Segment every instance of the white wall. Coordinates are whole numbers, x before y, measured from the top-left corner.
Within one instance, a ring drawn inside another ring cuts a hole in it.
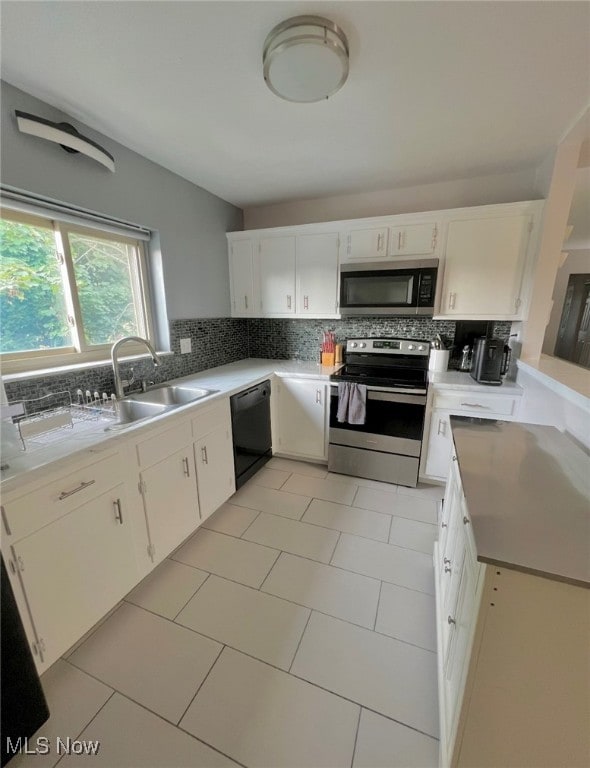
[[[590,273],[590,250],[571,250],[568,254],[562,266],[558,269],[553,290],[553,305],[543,344],[543,353],[553,355],[567,287],[568,281],[571,274],[577,274]]]
[[[408,187],[322,198],[294,201],[244,209],[244,228],[249,229],[310,223],[375,216],[388,215],[449,208],[511,202],[542,198],[535,190],[536,170],[528,170]]]
[[[78,123],[49,105],[6,83],[1,82],[1,127],[2,183],[23,190],[158,230],[167,307],[170,319],[182,319],[229,316],[229,275],[225,232],[242,228],[242,215],[239,209],[86,126]],[[85,135],[101,144],[115,157],[116,170],[114,174],[84,156],[67,154],[58,145],[18,132],[14,115],[15,108],[50,120],[71,122]]]

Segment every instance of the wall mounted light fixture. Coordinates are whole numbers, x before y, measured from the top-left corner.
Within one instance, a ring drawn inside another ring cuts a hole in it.
[[[97,143],[79,133],[75,127],[68,123],[56,123],[15,109],[18,127],[21,132],[42,138],[57,143],[66,151],[72,153],[81,153],[97,161],[113,172],[115,171],[114,157]]]
[[[316,16],[298,16],[287,20],[274,27],[267,37],[263,48],[263,72],[266,85],[279,97],[292,102],[314,102],[326,99],[340,89],[347,79],[349,68],[349,56],[348,41],[342,29],[328,19]]]

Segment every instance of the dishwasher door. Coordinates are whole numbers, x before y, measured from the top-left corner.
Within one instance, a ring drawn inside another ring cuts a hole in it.
[[[271,390],[270,381],[266,380],[260,384],[234,395],[230,399],[232,426],[236,489],[240,487],[262,467],[272,456],[271,422],[270,411],[270,398]]]

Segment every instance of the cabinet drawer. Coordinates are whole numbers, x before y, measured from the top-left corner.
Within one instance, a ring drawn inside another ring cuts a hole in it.
[[[192,419],[192,437],[197,440],[204,436],[221,427],[229,427],[231,421],[229,399],[227,398],[204,408]]]
[[[518,402],[517,398],[506,395],[492,395],[467,392],[463,394],[440,392],[435,392],[432,408],[446,409],[455,413],[467,412],[485,415],[511,416],[515,414]]]
[[[145,467],[150,466],[168,457],[188,444],[192,442],[191,429],[190,421],[186,421],[175,426],[163,432],[159,432],[151,437],[137,444],[137,450],[138,460],[141,467]]]
[[[30,534],[74,509],[97,497],[123,480],[123,466],[119,454],[115,454],[103,460],[52,481],[33,492],[4,504],[4,513],[6,528],[6,533],[10,532],[12,542]]]

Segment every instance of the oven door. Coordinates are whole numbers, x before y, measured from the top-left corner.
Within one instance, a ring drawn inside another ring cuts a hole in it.
[[[330,388],[330,421],[329,440],[330,444],[360,448],[420,458],[427,395],[376,387],[367,387],[366,418],[364,425],[354,425],[337,422],[338,400],[338,385],[332,384]]]

